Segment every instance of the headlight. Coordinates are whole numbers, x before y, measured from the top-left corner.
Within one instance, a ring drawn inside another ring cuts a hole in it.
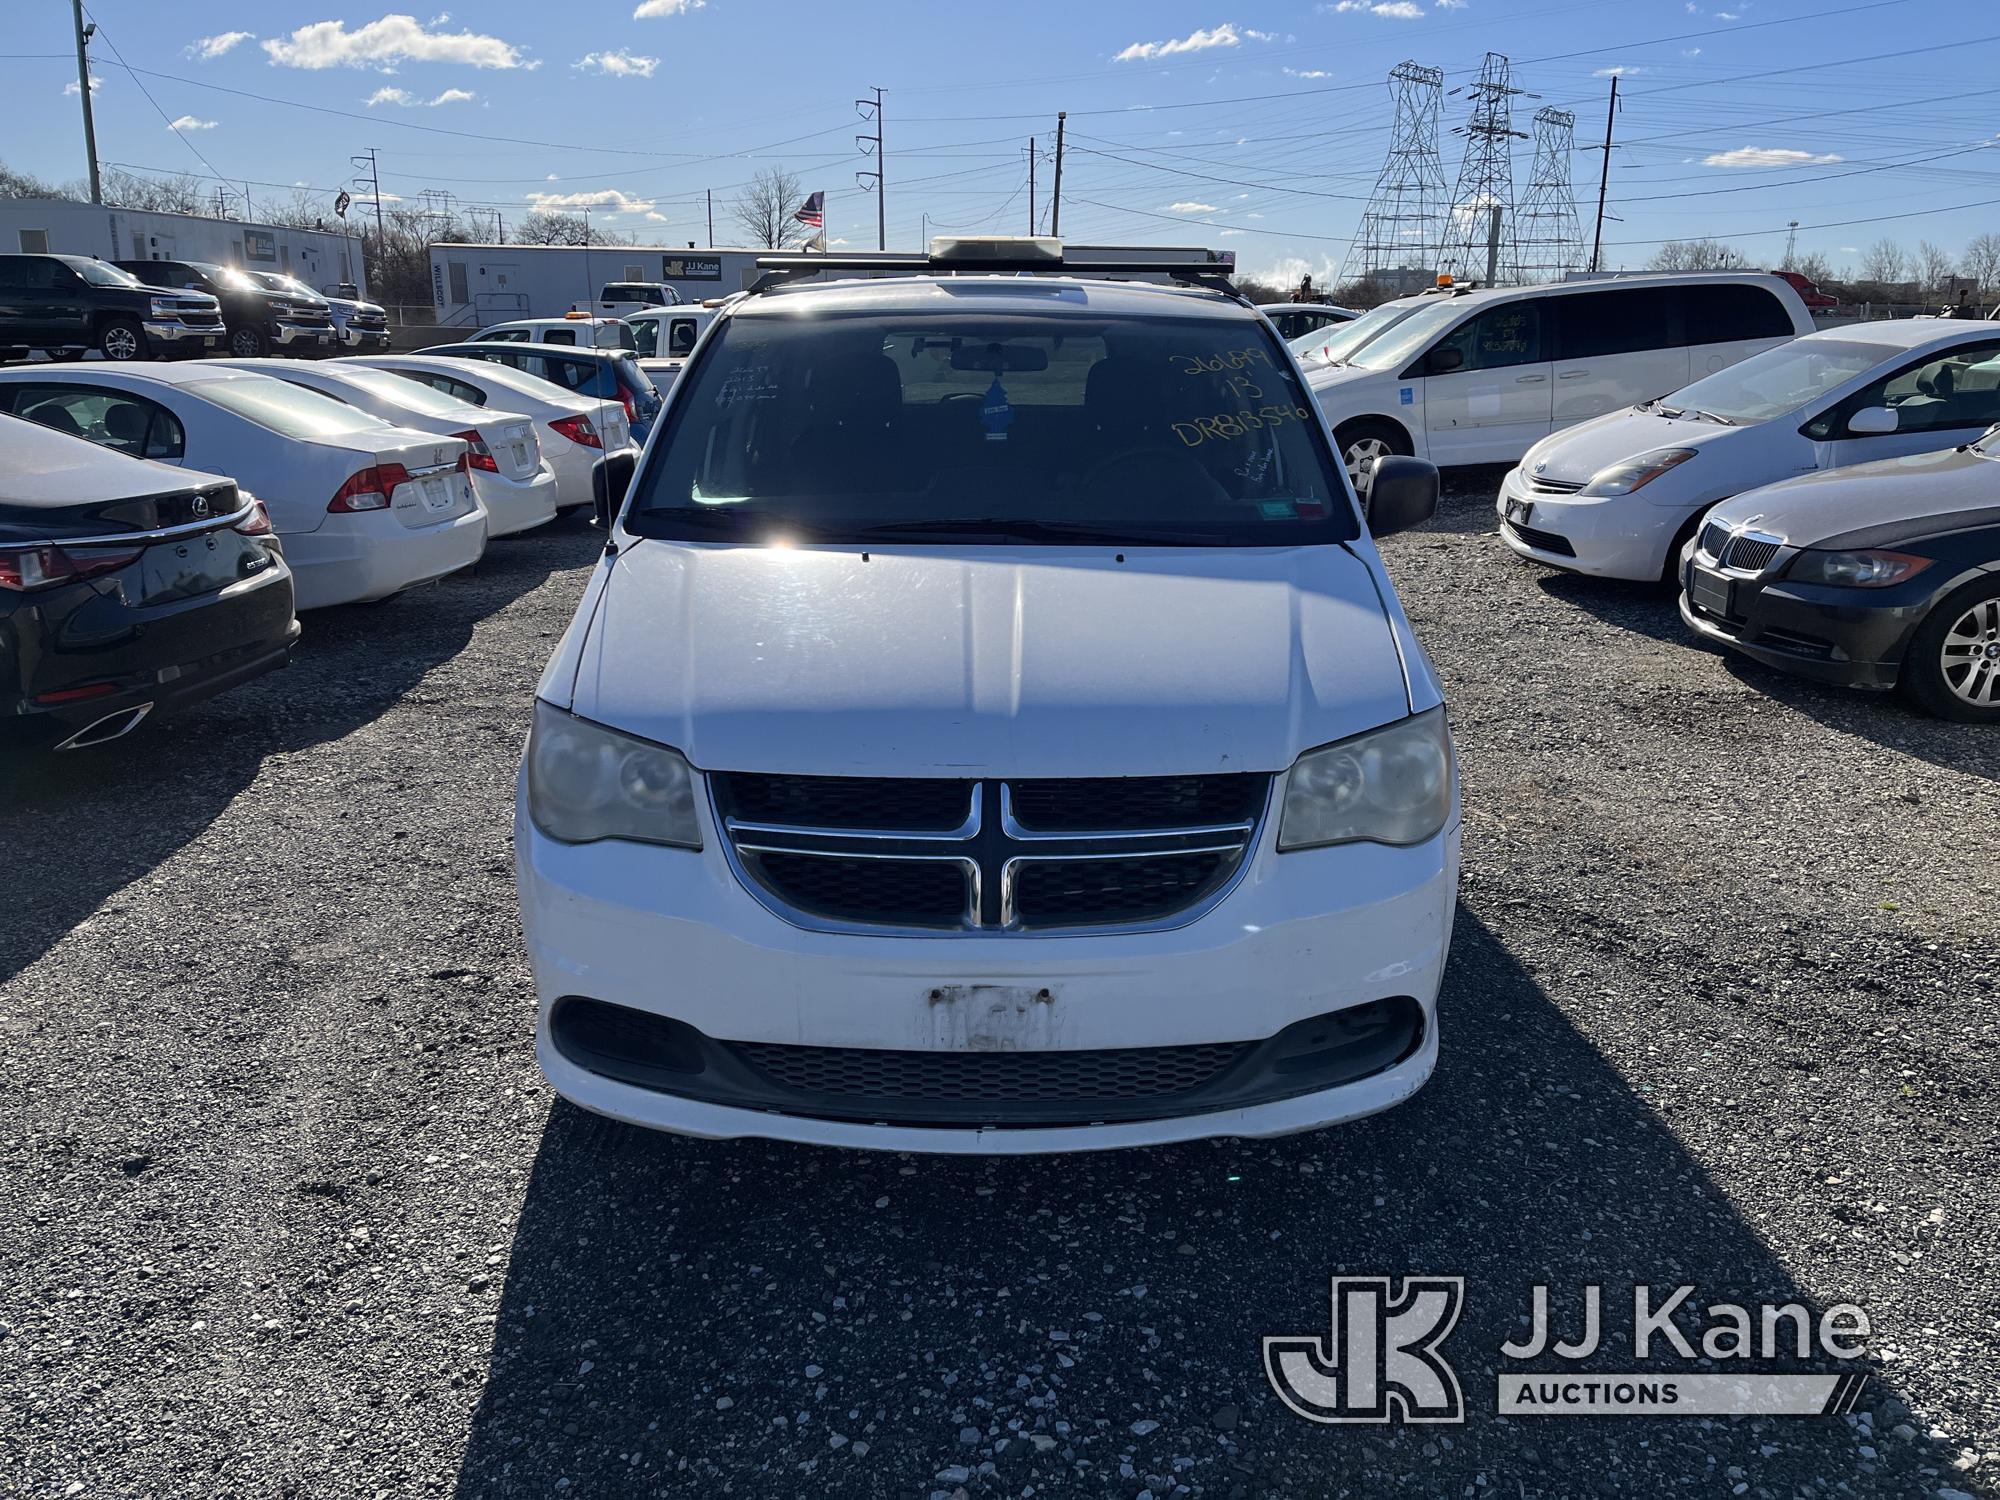
[[[1452,799],[1452,746],[1442,706],[1301,756],[1288,773],[1278,841],[1281,851],[1358,841],[1403,845],[1420,843],[1437,834],[1449,816]]]
[[[1685,448],[1657,450],[1639,455],[1604,469],[1594,475],[1579,493],[1587,497],[1624,496],[1635,492],[1674,468],[1696,456],[1696,450]]]
[[[552,838],[569,843],[619,839],[699,849],[702,843],[695,808],[694,772],[678,751],[585,721],[537,699],[528,752],[529,813],[535,825]]]
[[[150,299],[150,315],[155,318],[178,317],[181,310],[175,299],[155,296]]]
[[[1863,588],[1881,588],[1899,583],[1930,567],[1932,559],[1887,551],[1823,551],[1805,550],[1796,555],[1786,574],[1788,579],[1804,583]]]

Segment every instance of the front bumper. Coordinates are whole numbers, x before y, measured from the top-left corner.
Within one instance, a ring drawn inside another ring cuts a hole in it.
[[[1827,684],[1883,691],[1895,687],[1908,642],[1929,608],[1932,587],[1926,579],[1879,591],[1794,583],[1780,577],[1731,576],[1730,600],[1725,613],[1695,605],[1687,592],[1695,545],[1689,544],[1681,558],[1679,610],[1684,623],[1703,638],[1775,668]]]
[[[1517,554],[1537,562],[1586,575],[1651,582],[1660,579],[1667,566],[1669,550],[1690,510],[1679,507],[1656,505],[1635,497],[1584,497],[1573,494],[1550,495],[1532,489],[1518,467],[1503,477],[1495,507],[1502,541]],[[1531,509],[1526,521],[1508,519],[1509,502],[1526,505]]]
[[[190,325],[176,319],[146,320],[142,325],[145,336],[150,343],[170,344],[206,350],[220,348],[225,336],[225,329],[219,321],[213,325]]]
[[[349,325],[340,329],[339,338],[344,347],[377,350],[388,350],[391,346],[391,335],[387,329],[359,328]]]
[[[1273,1136],[1316,1128],[1386,1109],[1417,1091],[1437,1059],[1435,1006],[1455,909],[1459,839],[1457,819],[1429,843],[1402,850],[1366,844],[1278,855],[1272,819],[1247,871],[1225,898],[1184,927],[1095,935],[908,938],[804,931],[767,910],[740,884],[712,830],[699,853],[614,841],[574,847],[548,839],[527,819],[524,801],[516,811],[516,855],[523,919],[539,999],[538,1056],[549,1081],[575,1104],[631,1123],[709,1138],[754,1137],[873,1149],[1006,1154],[1113,1148],[1221,1136]],[[1421,1041],[1409,1056],[1353,1082],[1263,1103],[1129,1119],[1007,1125],[880,1123],[816,1115],[775,1097],[762,1105],[725,1103],[618,1080],[581,1065],[552,1039],[555,1006],[574,996],[670,1018],[720,1042],[926,1054],[994,1054],[1263,1042],[1299,1021],[1402,996],[1422,1008]]]
[[[317,349],[334,347],[336,336],[331,324],[304,324],[277,322],[267,327],[267,335],[274,346],[284,348],[305,346]]]
[[[316,531],[283,534],[281,543],[294,574],[298,610],[374,601],[473,565],[483,553],[488,533],[484,506],[476,506],[463,515],[423,528],[406,527],[388,510],[329,516]]]

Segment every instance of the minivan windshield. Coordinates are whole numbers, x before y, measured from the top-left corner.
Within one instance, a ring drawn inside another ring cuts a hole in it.
[[[1460,319],[1475,309],[1458,298],[1445,297],[1418,306],[1376,338],[1347,357],[1347,362],[1361,368],[1379,370],[1402,366]]]
[[[1383,304],[1346,323],[1315,331],[1303,352],[1336,363],[1349,360],[1354,352],[1391,329],[1427,304],[1409,300],[1400,300]],[[1295,340],[1293,349],[1301,349],[1300,344]]]
[[[685,375],[659,455],[641,468],[626,525],[641,535],[700,541],[880,543],[1119,543],[1172,546],[1291,546],[1352,540],[1359,529],[1342,473],[1327,448],[1314,403],[1264,320],[1112,316],[1071,312],[997,315],[926,310],[835,314],[809,320],[776,314],[737,316],[714,330]]]
[[[1722,419],[1736,425],[1754,424],[1777,418],[1852,380],[1900,352],[1894,348],[1863,343],[1805,338],[1759,353],[1709,375],[1661,399],[1652,408],[1668,415],[1684,411]]]

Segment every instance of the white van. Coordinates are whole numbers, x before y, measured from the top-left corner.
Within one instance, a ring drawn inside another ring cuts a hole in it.
[[[1402,302],[1417,309],[1335,363],[1314,363],[1308,374],[1356,489],[1365,489],[1377,459],[1395,454],[1422,456],[1437,465],[1511,463],[1551,431],[1656,397],[1815,328],[1797,291],[1777,276],[1759,273],[1659,273],[1529,287],[1432,291]]]

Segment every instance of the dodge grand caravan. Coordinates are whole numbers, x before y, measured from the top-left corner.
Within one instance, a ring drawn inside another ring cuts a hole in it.
[[[557,1090],[590,1110],[681,1133],[946,1152],[1036,1152],[1307,1130],[1393,1106],[1420,1088],[1438,1056],[1435,1004],[1453,919],[1460,845],[1455,769],[1439,684],[1401,609],[1369,535],[1419,522],[1436,508],[1436,470],[1412,458],[1382,465],[1364,519],[1295,363],[1269,323],[1225,283],[1176,265],[1177,288],[1106,281],[1047,241],[959,241],[920,257],[774,257],[766,282],[833,269],[904,269],[902,278],[768,285],[732,302],[697,349],[609,526],[606,553],[540,684],[517,796],[517,874],[539,1002],[538,1057]]]
[[[1659,273],[1525,287],[1432,291],[1375,310],[1383,331],[1312,367],[1311,381],[1355,485],[1364,489],[1379,457],[1415,454],[1442,465],[1512,463],[1552,431],[1677,390],[1688,382],[1814,329],[1795,288],[1777,277],[1760,273]],[[1399,321],[1381,316],[1391,307],[1409,310]]]

